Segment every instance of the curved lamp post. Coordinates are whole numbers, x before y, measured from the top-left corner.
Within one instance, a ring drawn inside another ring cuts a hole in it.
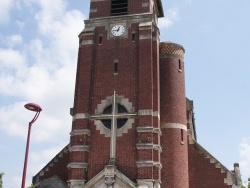
[[[36,113],[34,117],[29,123],[28,133],[26,147],[25,157],[23,171],[22,181],[22,185],[21,188],[25,188],[26,173],[27,167],[28,155],[29,147],[30,137],[30,133],[32,125],[37,119],[38,118],[40,113],[42,110],[42,108],[38,105],[33,103],[29,103],[23,106],[25,107],[25,108],[31,111],[37,112]]]

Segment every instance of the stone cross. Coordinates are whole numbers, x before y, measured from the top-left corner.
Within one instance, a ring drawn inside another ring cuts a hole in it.
[[[116,151],[116,147],[117,129],[117,121],[120,119],[126,119],[131,118],[137,115],[138,114],[132,113],[118,113],[118,100],[117,102],[118,95],[117,97],[115,90],[114,93],[112,97],[112,110],[111,114],[92,115],[91,118],[95,120],[107,120],[107,119],[111,120],[111,132],[110,151],[110,159],[109,164],[111,165],[115,165]]]

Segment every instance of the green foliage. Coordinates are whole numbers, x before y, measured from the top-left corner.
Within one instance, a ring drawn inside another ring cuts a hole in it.
[[[248,183],[245,187],[244,185],[240,188],[250,188],[250,178],[248,178]]]
[[[2,177],[4,174],[2,171],[0,174],[0,188],[3,188],[3,186],[2,183],[3,185]]]
[[[35,188],[35,187],[32,183],[31,185],[26,188]]]

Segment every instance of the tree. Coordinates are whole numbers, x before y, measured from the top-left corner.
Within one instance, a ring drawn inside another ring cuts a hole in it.
[[[242,188],[250,188],[250,178],[248,178],[248,183],[245,187],[243,184]]]
[[[0,188],[3,188],[3,186],[2,183],[3,185],[2,177],[4,174],[2,171],[0,174]]]
[[[31,185],[26,188],[35,188],[35,187],[32,183]]]

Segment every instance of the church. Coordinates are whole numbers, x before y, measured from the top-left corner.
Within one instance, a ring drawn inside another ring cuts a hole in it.
[[[235,163],[230,171],[226,167],[197,142],[193,108],[193,101],[188,99],[185,94],[185,67],[184,58],[185,50],[181,45],[171,42],[160,41],[160,32],[158,26],[158,18],[164,17],[164,11],[162,5],[162,0],[90,0],[89,20],[85,20],[85,27],[79,35],[79,47],[75,86],[74,105],[70,110],[72,121],[69,144],[64,148],[42,169],[33,178],[33,184],[39,188],[129,188],[241,188],[241,182],[239,164]]]

